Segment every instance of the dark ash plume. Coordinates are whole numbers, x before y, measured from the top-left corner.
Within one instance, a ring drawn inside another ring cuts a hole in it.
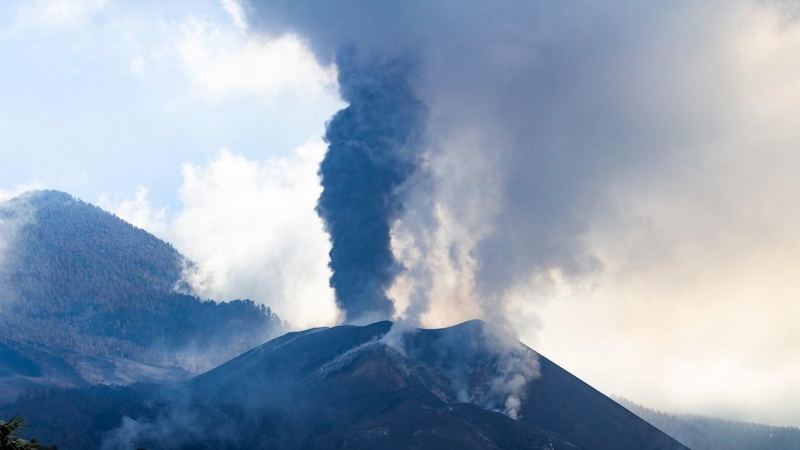
[[[392,224],[402,215],[404,205],[403,196],[398,190],[418,170],[422,157],[422,141],[428,108],[415,96],[410,81],[414,71],[412,62],[403,58],[386,61],[360,58],[353,50],[338,52],[336,59],[341,96],[350,105],[338,112],[328,124],[325,137],[329,147],[319,171],[323,190],[318,202],[317,210],[331,239],[330,264],[333,273],[329,283],[335,292],[337,302],[344,312],[346,322],[365,322],[391,318],[394,312],[393,303],[385,293],[403,268],[392,253],[390,232]]]
[[[338,48],[352,45],[364,60],[393,61],[402,56],[413,56],[415,75],[402,84],[430,109],[425,138],[434,191],[422,183],[407,183],[404,211],[394,230],[406,233],[410,257],[396,256],[408,266],[409,296],[405,316],[415,321],[428,310],[430,296],[477,305],[478,315],[492,322],[505,322],[515,291],[544,293],[560,281],[580,286],[604,270],[592,233],[617,220],[618,187],[639,182],[643,173],[659,173],[670,166],[679,167],[694,143],[714,141],[725,120],[717,120],[716,99],[731,98],[725,82],[707,84],[708,102],[696,102],[696,82],[683,82],[688,73],[708,74],[703,61],[677,49],[700,44],[697,55],[716,55],[716,44],[709,44],[709,28],[698,25],[675,41],[669,31],[689,17],[712,18],[714,9],[674,3],[665,8],[639,5],[617,15],[607,2],[560,2],[388,1],[295,2],[288,0],[246,1],[254,29],[273,35],[296,33],[304,38],[320,62],[327,65]],[[352,97],[359,92],[350,85],[353,68],[339,61],[344,91]],[[377,80],[381,69],[361,67],[373,87],[392,86],[393,79]],[[435,207],[436,223],[417,213],[427,196]],[[642,71],[663,55],[657,66],[670,69],[675,76],[663,77],[661,71]],[[382,269],[383,278],[369,277],[379,285],[393,277]],[[394,265],[387,250],[382,257],[384,269]],[[336,286],[340,301],[347,298]],[[392,220],[381,222],[385,231]],[[459,282],[448,281],[452,273]]]

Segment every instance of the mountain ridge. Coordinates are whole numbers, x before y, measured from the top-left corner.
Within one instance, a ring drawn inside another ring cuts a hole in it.
[[[15,342],[62,349],[127,365],[129,360],[166,366],[178,365],[192,372],[198,372],[214,366],[285,331],[286,325],[271,309],[248,300],[236,300],[220,303],[192,296],[181,283],[183,269],[188,262],[172,245],[96,206],[59,191],[32,191],[0,204],[0,336]]]

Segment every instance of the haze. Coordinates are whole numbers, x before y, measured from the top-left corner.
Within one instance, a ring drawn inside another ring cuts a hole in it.
[[[389,10],[321,10],[328,27],[311,13],[288,19],[276,9],[230,1],[140,2],[58,0],[3,3],[0,11],[0,201],[32,188],[59,189],[96,204],[168,241],[203,267],[195,286],[209,298],[247,297],[268,305],[298,329],[344,321],[328,283],[330,242],[314,209],[321,192],[317,171],[325,153],[325,123],[342,107],[331,46],[353,44],[369,55],[412,51],[421,61],[414,87],[431,112],[423,176],[408,188],[405,211],[392,225],[392,253],[406,267],[389,291],[397,317],[443,327],[475,317],[507,319],[523,341],[602,391],[670,412],[689,412],[800,427],[799,259],[800,195],[800,24],[795,6],[787,2],[724,2],[699,6],[689,2],[632,7],[621,2],[591,2],[549,7],[510,2],[488,13],[472,3],[443,2],[427,11],[418,4]]]

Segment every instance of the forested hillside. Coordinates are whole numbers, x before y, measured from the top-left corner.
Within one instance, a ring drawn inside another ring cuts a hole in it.
[[[271,310],[245,299],[221,303],[195,298],[180,282],[184,258],[169,244],[99,208],[58,191],[39,191],[26,194],[0,205],[0,225],[4,242],[0,259],[0,335],[19,341],[60,347],[91,355],[123,357],[139,360],[180,365],[191,370],[203,369],[223,361],[283,331],[284,324]]]
[[[660,412],[637,404],[623,398],[614,398],[617,402],[693,450],[800,450],[800,429],[792,427],[780,427],[758,424],[725,420],[703,416],[687,414],[673,415]]]

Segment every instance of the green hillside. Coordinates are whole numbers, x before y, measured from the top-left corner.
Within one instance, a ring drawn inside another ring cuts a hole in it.
[[[219,363],[282,332],[285,324],[269,309],[245,299],[222,303],[195,298],[180,281],[184,259],[171,245],[99,208],[58,191],[39,191],[26,194],[0,205],[0,231],[5,243],[0,266],[0,335],[21,342],[42,344],[68,349],[89,355],[109,356],[180,365],[190,370],[200,370]]]

